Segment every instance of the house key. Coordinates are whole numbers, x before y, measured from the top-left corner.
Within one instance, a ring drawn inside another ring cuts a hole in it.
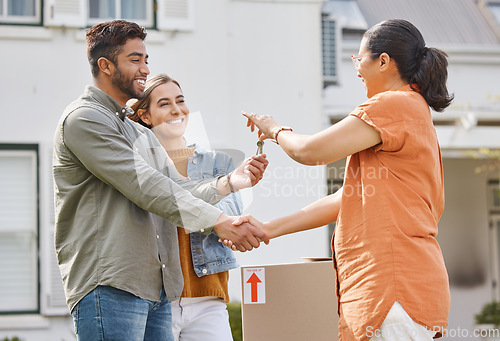
[[[256,155],[263,154],[263,151],[264,141],[259,140],[257,143],[257,150]]]

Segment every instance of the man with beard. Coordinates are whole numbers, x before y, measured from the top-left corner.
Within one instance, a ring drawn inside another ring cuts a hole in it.
[[[248,223],[237,226],[232,225],[237,217],[229,217],[212,205],[231,192],[254,185],[261,179],[267,164],[264,154],[247,159],[231,174],[214,179],[189,182],[180,177],[163,148],[150,130],[129,120],[126,116],[131,111],[125,104],[131,98],[142,98],[149,69],[147,65],[148,56],[144,42],[147,33],[137,24],[121,20],[94,25],[87,33],[87,54],[95,84],[87,86],[83,95],[66,108],[56,129],[53,165],[56,211],[55,243],[58,262],[64,285],[67,302],[73,317],[78,340],[172,340],[170,302],[181,295],[183,284],[177,240],[177,226],[207,234],[216,233],[221,239],[236,240],[240,251],[250,250],[259,246],[261,240],[267,243],[269,239],[263,232]]]

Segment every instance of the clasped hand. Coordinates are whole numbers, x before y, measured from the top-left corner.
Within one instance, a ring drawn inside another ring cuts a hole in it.
[[[269,238],[266,233],[262,229],[262,224],[254,218],[250,216],[243,216],[239,217],[229,216],[223,213],[217,221],[214,227],[215,233],[219,236],[219,240],[234,251],[238,250],[242,252],[249,251],[260,246],[262,240],[266,245],[269,244]]]

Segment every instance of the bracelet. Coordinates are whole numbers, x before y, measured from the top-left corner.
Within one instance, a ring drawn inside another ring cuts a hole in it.
[[[293,129],[291,127],[283,126],[275,133],[274,140],[279,146],[278,138],[278,134],[282,131],[284,130],[289,131],[293,131]]]
[[[231,185],[230,180],[232,172],[228,174],[227,177],[228,183],[230,190],[231,193],[235,193],[236,192],[233,186]]]

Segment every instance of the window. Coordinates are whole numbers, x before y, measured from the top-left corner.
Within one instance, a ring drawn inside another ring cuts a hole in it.
[[[491,0],[489,1],[488,2],[488,7],[493,17],[496,21],[497,24],[500,25],[500,1],[498,0]]]
[[[335,20],[331,19],[327,16],[323,15],[322,18],[322,57],[323,77],[325,86],[328,85],[337,83],[337,65],[338,43],[337,26]]]
[[[147,28],[156,28],[160,30],[171,30],[190,31],[194,29],[194,0],[159,0],[155,2],[152,0],[85,0],[88,4],[88,25],[92,25],[100,22],[119,18],[133,21]]]
[[[119,18],[133,21],[145,27],[153,27],[154,23],[153,16],[153,0],[88,0],[88,6],[89,24],[92,25],[104,21]]]
[[[357,1],[351,0],[328,0],[324,2],[321,10],[322,16],[322,45],[323,67],[324,86],[335,84],[339,81],[338,65],[342,51],[342,41],[359,42],[363,33],[368,27],[367,23],[358,5]]]
[[[95,24],[116,19],[123,19],[136,22],[140,25],[149,29],[156,29],[164,31],[193,31],[195,27],[195,0],[0,0],[0,24],[21,24],[42,25],[42,13],[43,15],[43,26],[48,27],[82,28],[89,27]]]
[[[488,202],[488,206],[490,213],[499,213],[500,215],[500,185],[498,180],[490,180],[488,183],[487,191],[488,195],[487,202]]]
[[[0,313],[27,312],[39,312],[39,293],[38,289],[39,277],[38,252],[38,227],[39,223],[38,208],[38,147],[34,145],[0,145],[0,279]]]
[[[41,24],[41,0],[0,0],[0,23],[5,24]]]

